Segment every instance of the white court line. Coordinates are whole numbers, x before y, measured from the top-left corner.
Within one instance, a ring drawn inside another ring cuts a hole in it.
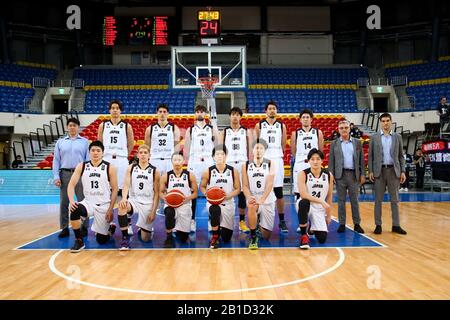
[[[279,288],[297,284],[321,277],[339,268],[345,262],[345,254],[342,249],[336,248],[339,254],[339,259],[333,266],[317,274],[292,281],[279,284],[251,288],[247,288],[223,290],[197,291],[152,291],[121,288],[107,286],[91,283],[70,277],[58,270],[55,265],[56,258],[65,250],[61,250],[52,255],[48,264],[51,271],[58,276],[71,282],[100,289],[132,293],[162,295],[200,295],[215,294],[238,293],[262,290]]]

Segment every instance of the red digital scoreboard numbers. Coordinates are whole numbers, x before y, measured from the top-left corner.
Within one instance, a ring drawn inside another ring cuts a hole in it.
[[[198,23],[198,33],[201,38],[214,38],[219,37],[221,33],[220,16],[220,11],[198,11],[197,19]]]
[[[169,36],[168,23],[168,17],[166,16],[156,16],[154,17],[153,30],[153,37],[152,44],[155,45],[168,45],[169,43],[169,39],[168,41]]]
[[[115,17],[111,16],[106,16],[105,18],[104,16],[103,31],[103,45],[106,46],[113,46],[116,44],[117,32],[117,22]]]

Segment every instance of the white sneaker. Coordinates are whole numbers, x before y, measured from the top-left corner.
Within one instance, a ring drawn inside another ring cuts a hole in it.
[[[407,192],[409,191],[408,188],[404,188],[404,191]]]
[[[128,228],[128,235],[131,236],[134,234],[133,230],[132,225],[129,225]]]
[[[196,224],[195,219],[192,219],[191,222],[191,232],[196,232]]]

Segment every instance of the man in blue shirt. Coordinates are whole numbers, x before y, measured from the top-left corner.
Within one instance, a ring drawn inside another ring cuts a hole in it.
[[[89,143],[87,139],[79,135],[79,131],[80,123],[78,119],[74,118],[70,118],[67,122],[67,126],[68,134],[57,141],[54,152],[53,169],[53,176],[55,185],[60,188],[60,225],[61,231],[58,237],[62,238],[70,236],[68,227],[69,223],[69,201],[67,193],[67,187],[75,169],[78,164],[85,161],[89,161],[89,150],[88,152]],[[76,196],[78,201],[82,201],[84,197],[81,183],[78,183],[75,189]],[[89,224],[89,220],[87,218],[84,222],[82,229],[83,236],[87,236],[87,228]]]

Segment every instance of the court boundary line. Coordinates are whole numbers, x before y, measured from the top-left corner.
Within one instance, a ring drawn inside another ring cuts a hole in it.
[[[56,268],[55,263],[56,258],[63,252],[68,250],[60,250],[52,255],[49,260],[48,265],[51,271],[56,275],[70,282],[95,288],[113,291],[142,294],[167,295],[198,295],[217,294],[240,293],[279,288],[297,284],[305,282],[319,278],[338,269],[345,261],[345,254],[342,249],[336,248],[339,254],[339,259],[333,266],[319,273],[303,278],[278,284],[249,288],[232,289],[222,290],[192,291],[156,291],[119,288],[96,284],[72,278],[63,273]]]

